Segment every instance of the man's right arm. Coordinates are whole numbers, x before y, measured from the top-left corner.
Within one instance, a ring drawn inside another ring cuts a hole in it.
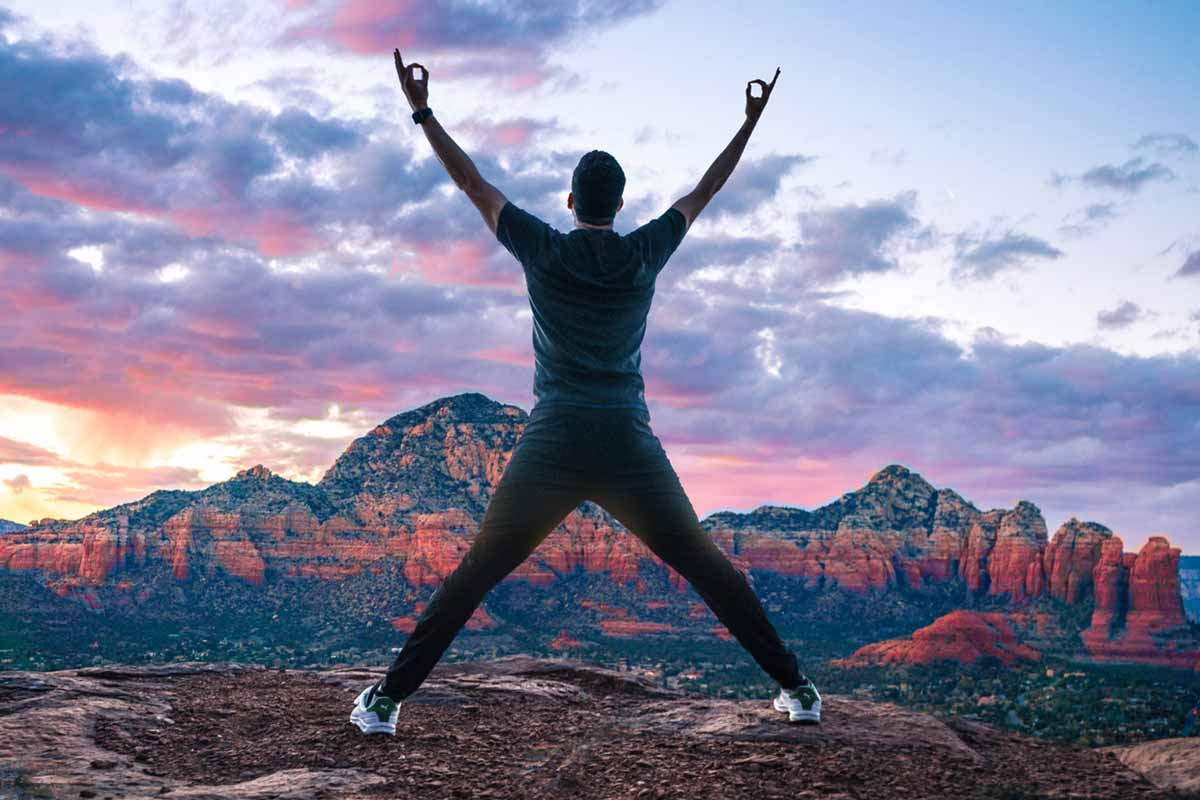
[[[778,68],[770,84],[760,80],[748,82],[746,88],[746,118],[741,127],[730,142],[706,172],[693,191],[678,200],[673,205],[685,218],[688,228],[696,217],[725,183],[737,164],[769,98],[780,72]],[[763,88],[762,95],[755,97],[750,92],[751,83],[760,83]]]

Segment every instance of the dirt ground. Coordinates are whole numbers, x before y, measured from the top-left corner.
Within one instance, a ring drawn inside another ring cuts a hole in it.
[[[172,677],[163,688],[169,723],[146,715],[96,720],[95,744],[131,759],[144,773],[171,781],[176,797],[192,784],[233,796],[254,796],[271,776],[327,770],[342,776],[335,785],[309,781],[310,797],[526,798],[689,798],[872,798],[1175,797],[1122,766],[1112,754],[1037,740],[962,720],[940,720],[893,706],[834,696],[825,698],[821,726],[791,725],[769,701],[723,701],[666,692],[606,671],[528,659],[477,665],[443,665],[400,710],[398,736],[363,735],[347,721],[354,696],[378,674],[354,670],[210,672]]]

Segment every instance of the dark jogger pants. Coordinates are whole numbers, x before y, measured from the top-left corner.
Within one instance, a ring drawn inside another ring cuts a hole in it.
[[[703,529],[657,436],[652,432],[648,413],[638,409],[602,409],[535,406],[485,513],[479,532],[458,566],[434,594],[386,676],[383,692],[394,699],[403,699],[419,687],[492,587],[520,565],[575,507],[589,499],[603,507],[690,583],[716,616],[770,677],[785,687],[796,686],[802,678],[795,655],[785,646],[743,573],[735,567]]]

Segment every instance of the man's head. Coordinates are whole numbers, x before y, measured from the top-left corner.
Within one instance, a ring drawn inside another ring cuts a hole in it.
[[[593,150],[583,155],[573,173],[572,186],[573,210],[578,221],[586,224],[600,226],[611,225],[617,211],[623,204],[622,196],[625,184],[625,176],[619,164],[613,156],[604,151]]]

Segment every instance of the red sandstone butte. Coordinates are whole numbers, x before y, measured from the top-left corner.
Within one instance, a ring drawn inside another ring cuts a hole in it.
[[[914,632],[910,637],[882,641],[859,648],[848,658],[832,662],[840,666],[863,666],[871,664],[926,664],[942,659],[954,660],[964,664],[972,664],[984,656],[993,656],[1008,666],[1019,660],[1036,661],[1040,659],[1039,652],[1017,641],[1007,615],[999,612],[981,612],[957,610],[939,618],[929,625]]]
[[[1135,662],[1200,669],[1200,647],[1190,635],[1184,615],[1180,590],[1178,564],[1181,549],[1174,548],[1161,536],[1150,537],[1137,554],[1123,554],[1121,540],[1115,536],[1104,543],[1100,560],[1093,574],[1095,586],[1095,606],[1090,627],[1080,634],[1088,654],[1096,660]]]
[[[1094,573],[1100,561],[1103,545],[1114,537],[1110,529],[1093,522],[1084,522],[1072,517],[1058,529],[1043,555],[1043,564],[1050,594],[1071,604],[1081,601],[1093,587]]]
[[[1046,544],[1046,526],[1037,507],[1026,501],[1020,501],[1013,510],[1005,513],[1000,519],[994,545],[989,558],[987,567],[990,578],[989,593],[993,595],[1008,594],[1011,599],[1019,602],[1041,594],[1044,587],[1044,575],[1042,569],[1042,551]]]

